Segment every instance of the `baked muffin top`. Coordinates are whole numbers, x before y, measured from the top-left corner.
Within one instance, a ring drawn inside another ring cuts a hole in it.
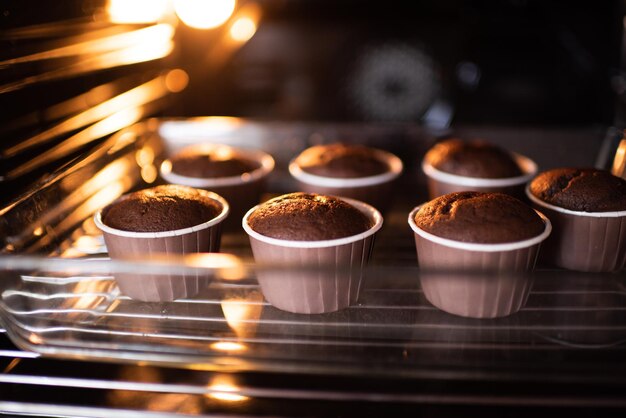
[[[262,166],[259,162],[244,158],[234,150],[228,147],[217,147],[211,152],[199,152],[192,149],[182,151],[170,159],[172,166],[172,172],[183,176],[199,178],[213,178],[237,176],[249,172],[254,171]]]
[[[532,238],[541,234],[545,228],[544,223],[539,215],[531,208],[521,201],[509,195],[498,193],[468,192],[457,192],[441,196],[425,204],[419,209],[414,218],[416,225],[423,230],[439,237],[470,243],[503,243],[519,241]]]
[[[248,223],[251,229],[265,236],[284,240],[307,241],[329,240],[352,236],[366,231],[372,227],[373,223],[366,215],[350,204],[337,198],[323,195],[298,192],[283,195],[272,199],[260,205],[248,218]]]
[[[163,185],[131,193],[108,206],[102,211],[102,222],[109,227],[121,230],[136,232],[159,232],[183,229],[204,223],[218,216],[222,210],[221,204],[201,193],[196,189],[190,187],[177,185]]]
[[[626,180],[612,175],[609,171],[590,168],[556,168],[539,173],[530,183],[530,192],[539,199],[547,203],[567,209],[576,211],[595,212],[621,211],[626,210]]]
[[[295,161],[302,170],[308,173],[324,177],[345,178],[353,178],[374,176],[388,172],[390,168],[387,162],[381,160],[374,149],[360,145],[350,145],[339,143],[319,145],[308,148],[298,155]]]
[[[520,176],[523,172],[511,154],[502,148],[481,140],[465,141],[458,139],[447,139],[436,144],[425,154],[425,160],[438,170],[448,173],[463,176],[481,178],[506,178]]]

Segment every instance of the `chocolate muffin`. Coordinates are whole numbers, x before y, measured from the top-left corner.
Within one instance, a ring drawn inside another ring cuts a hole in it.
[[[223,148],[219,147],[214,149],[211,153],[199,153],[193,150],[185,150],[171,158],[172,172],[185,176],[200,178],[210,178],[238,176],[245,173],[253,171],[261,167],[261,163],[243,157],[239,155],[230,148]]]
[[[247,222],[252,229],[262,235],[273,238],[287,240],[306,241],[331,240],[356,235],[366,231],[372,227],[372,221],[360,211],[346,202],[334,197],[299,192],[279,196],[260,205],[248,218]]]
[[[191,187],[176,185],[163,185],[152,188],[141,190],[130,194],[125,198],[118,201],[103,210],[102,215],[102,222],[109,227],[121,230],[137,232],[159,232],[183,229],[204,223],[216,217],[222,210],[220,204]]]
[[[389,165],[377,155],[373,149],[365,146],[357,145],[350,145],[339,143],[334,144],[320,145],[311,147],[303,151],[295,160],[302,170],[308,173],[324,177],[343,178],[353,178],[375,176],[389,171]]]
[[[514,197],[500,193],[464,192],[456,192],[439,197],[423,205],[416,214],[414,218],[415,224],[424,231],[440,237],[463,242],[480,243],[502,243],[519,241],[536,237],[544,231],[545,225],[541,218],[528,206]]]
[[[465,141],[458,139],[448,139],[433,146],[425,155],[425,160],[436,169],[448,173],[463,176],[481,178],[507,178],[520,176],[524,174],[513,156],[507,151],[487,142],[481,140]]]
[[[537,198],[549,204],[574,211],[593,212],[603,212],[622,211],[626,210],[626,180],[613,175],[608,171],[591,168],[557,168],[540,173],[530,184],[529,191]]]

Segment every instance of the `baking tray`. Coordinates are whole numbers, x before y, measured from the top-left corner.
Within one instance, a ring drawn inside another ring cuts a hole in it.
[[[409,210],[425,198],[425,187],[417,165],[425,149],[433,142],[434,134],[414,125],[310,124],[265,122],[228,118],[200,118],[192,119],[151,119],[118,133],[85,158],[60,171],[1,211],[0,229],[3,242],[0,306],[0,318],[11,340],[21,348],[53,357],[174,366],[219,371],[251,371],[418,377],[516,379],[541,369],[550,379],[608,380],[624,381],[626,341],[626,281],[623,274],[585,274],[539,267],[533,274],[534,286],[526,306],[518,313],[505,318],[480,320],[456,317],[437,310],[425,300],[419,286],[419,274],[443,274],[447,272],[423,272],[417,266],[413,238],[406,221]],[[255,279],[256,271],[283,267],[253,263],[247,237],[241,231],[224,234],[222,252],[232,255],[226,268],[218,256],[169,258],[149,263],[139,260],[124,262],[108,260],[103,241],[91,218],[94,212],[123,193],[160,182],[155,168],[164,157],[184,145],[201,141],[217,142],[265,149],[273,154],[278,165],[270,180],[268,194],[284,193],[295,188],[285,169],[290,158],[306,146],[339,138],[381,147],[402,155],[407,169],[398,184],[397,199],[385,218],[357,305],[338,312],[318,315],[289,314],[267,305]],[[163,303],[133,301],[118,292],[113,276],[116,272],[155,273],[163,269],[200,271],[208,277],[206,287],[192,298]],[[466,272],[469,280],[476,273]]]

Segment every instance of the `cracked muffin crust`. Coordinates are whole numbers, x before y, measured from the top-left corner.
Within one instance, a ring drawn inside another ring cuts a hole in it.
[[[499,193],[468,192],[451,193],[441,196],[423,205],[416,214],[414,220],[418,228],[437,236],[462,242],[481,243],[502,243],[519,241],[532,238],[544,232],[545,226],[539,215],[523,202],[511,196]]]
[[[567,209],[576,211],[593,212],[605,212],[626,210],[626,180],[612,175],[609,171],[590,168],[556,168],[539,174],[530,184],[529,189],[533,196],[547,203]]]
[[[279,239],[302,241],[330,240],[347,237],[365,232],[373,226],[372,221],[363,213],[348,203],[335,197],[298,192],[279,196],[260,205],[248,218],[248,224],[255,231],[266,236]]]

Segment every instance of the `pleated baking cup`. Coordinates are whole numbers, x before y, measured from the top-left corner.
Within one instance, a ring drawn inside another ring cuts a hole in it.
[[[222,208],[221,212],[214,218],[206,222],[187,228],[169,231],[157,232],[136,232],[121,230],[109,227],[102,222],[102,209],[95,214],[95,224],[102,231],[109,255],[113,259],[122,259],[140,256],[149,258],[172,254],[178,255],[202,252],[219,252],[222,224],[229,214],[229,206],[225,199],[215,193],[200,190],[201,193],[218,202]],[[169,301],[195,295],[203,284],[204,278],[198,275],[184,275],[178,274],[172,269],[166,270],[161,274],[146,274],[138,275],[117,273],[115,278],[121,292],[134,299],[145,301]],[[126,199],[125,195],[119,199]]]
[[[343,200],[352,205],[373,221],[373,226],[363,233],[339,239],[314,241],[293,241],[273,238],[262,235],[252,229],[248,223],[248,218],[259,206],[250,209],[243,218],[242,225],[250,240],[254,258],[259,263],[264,263],[285,267],[269,270],[259,269],[257,276],[263,295],[270,304],[282,310],[294,313],[314,314],[337,311],[356,303],[362,283],[363,269],[371,255],[376,232],[382,227],[383,219],[379,211],[365,203],[347,198]]]
[[[446,312],[465,317],[480,318],[492,318],[506,316],[516,312],[524,306],[532,285],[532,276],[520,273],[534,268],[541,243],[551,234],[551,221],[541,213],[537,212],[545,224],[544,231],[539,235],[530,239],[515,242],[491,244],[469,243],[438,237],[419,228],[413,219],[421,206],[417,206],[409,215],[408,222],[414,233],[418,260],[420,267],[423,271],[420,275],[420,283],[425,296],[433,305]],[[449,274],[428,274],[429,270],[439,270],[450,271]]]
[[[167,183],[184,185],[214,192],[225,198],[228,202],[230,207],[230,215],[224,223],[225,230],[236,230],[240,228],[240,220],[249,208],[258,204],[265,189],[267,178],[275,166],[275,161],[271,155],[260,150],[236,148],[225,145],[211,144],[201,144],[185,148],[182,152],[194,152],[200,155],[208,155],[220,149],[257,163],[261,165],[255,170],[235,176],[206,178],[185,176],[172,171],[172,159],[165,159],[160,166],[160,175]]]
[[[302,169],[295,159],[291,161],[288,168],[291,175],[297,182],[299,186],[299,191],[345,197],[367,203],[376,207],[379,211],[384,212],[388,209],[393,200],[393,184],[403,171],[403,163],[397,156],[382,150],[372,149],[379,161],[383,161],[388,165],[389,170],[381,174],[363,177],[349,178],[326,177],[309,173]]]
[[[589,272],[608,272],[622,270],[626,264],[626,211],[596,212],[573,211],[549,204],[534,196],[527,186],[526,194],[532,205],[540,210],[549,217],[553,225],[554,232],[546,242],[542,254],[542,262],[573,270]]]
[[[428,188],[430,199],[450,193],[464,191],[495,192],[499,192],[509,194],[522,199],[524,198],[524,189],[527,183],[537,174],[538,168],[535,162],[529,158],[516,153],[511,153],[514,159],[522,170],[523,174],[519,176],[504,178],[481,178],[464,176],[448,173],[437,169],[425,160],[422,161],[422,169],[427,177]]]

